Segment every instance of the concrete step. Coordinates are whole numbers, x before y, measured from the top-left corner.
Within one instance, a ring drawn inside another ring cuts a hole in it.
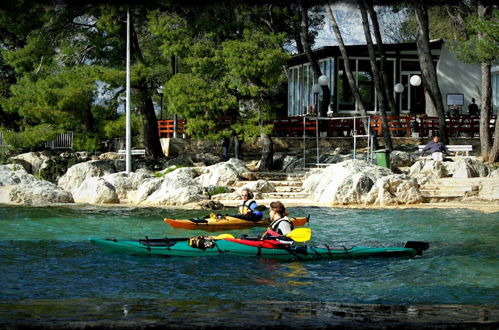
[[[446,187],[440,186],[424,186],[420,188],[421,193],[422,192],[438,192],[442,193],[451,192],[459,193],[472,192],[478,192],[480,187],[476,186],[444,186]]]
[[[246,172],[241,174],[241,177],[249,181],[263,180],[272,181],[285,181],[289,180],[291,181],[302,180],[306,177],[306,173],[297,173],[275,172]]]
[[[294,180],[283,181],[279,180],[269,180],[268,182],[275,186],[276,188],[279,187],[301,187],[303,183],[302,181]],[[257,182],[258,181],[238,181],[231,187],[240,187]]]
[[[306,193],[300,192],[274,192],[270,193],[263,193],[259,195],[261,195],[261,199],[305,199],[309,197],[310,196]]]
[[[462,197],[477,196],[479,192],[477,191],[421,191],[421,195],[424,197],[443,197],[447,198],[447,197],[451,198],[458,197]]]
[[[275,186],[276,190],[276,192],[299,192],[303,191],[304,188],[300,186]]]

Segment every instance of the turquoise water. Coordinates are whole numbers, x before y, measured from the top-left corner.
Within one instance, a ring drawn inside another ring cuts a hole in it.
[[[161,220],[165,217],[181,218],[203,216],[207,211],[192,211],[154,208],[46,207],[2,206],[0,210],[0,299],[4,308],[28,301],[92,301],[92,305],[112,301],[118,305],[145,299],[151,304],[166,300],[180,304],[191,301],[208,301],[213,305],[241,301],[294,301],[335,302],[357,304],[440,304],[491,305],[499,303],[499,214],[460,209],[363,210],[319,208],[289,208],[290,214],[298,216],[312,215],[310,226],[313,230],[312,244],[327,243],[331,245],[401,245],[407,240],[428,241],[431,246],[422,258],[377,258],[353,260],[323,260],[308,262],[279,262],[253,258],[239,258],[221,255],[216,257],[174,258],[123,255],[104,251],[89,242],[88,237],[142,238],[177,237],[188,237],[204,233],[200,231],[173,230]],[[226,231],[236,235],[261,233],[264,229],[254,228],[248,230]]]

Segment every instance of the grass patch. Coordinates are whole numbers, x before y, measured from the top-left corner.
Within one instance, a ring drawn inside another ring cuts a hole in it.
[[[159,178],[163,177],[168,174],[179,168],[186,167],[182,165],[173,165],[160,172],[153,172],[152,175],[157,178]]]
[[[207,191],[210,196],[217,195],[217,194],[221,194],[230,192],[228,188],[223,186],[217,186],[212,188]]]

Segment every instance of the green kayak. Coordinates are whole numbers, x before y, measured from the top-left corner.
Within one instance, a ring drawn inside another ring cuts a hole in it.
[[[412,241],[407,242],[404,247],[362,247],[358,246],[350,247],[316,247],[304,245],[293,247],[265,248],[245,244],[245,239],[225,240],[205,239],[202,244],[197,244],[197,247],[191,246],[187,238],[157,239],[121,240],[112,238],[106,239],[90,238],[90,241],[107,250],[132,254],[140,254],[179,257],[213,256],[222,254],[249,257],[257,256],[270,259],[287,260],[307,260],[353,258],[359,258],[375,256],[380,257],[412,257],[420,254],[429,247],[429,243]]]

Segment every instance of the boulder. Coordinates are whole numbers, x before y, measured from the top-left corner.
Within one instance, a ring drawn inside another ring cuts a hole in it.
[[[412,152],[408,152],[396,150],[393,150],[390,154],[390,161],[391,167],[397,168],[404,167],[410,167],[417,161],[419,156],[415,154]]]
[[[5,165],[0,165],[0,186],[16,185],[21,184],[29,184],[34,182],[38,180],[32,175],[28,173],[21,165],[15,164],[9,164]]]
[[[11,203],[16,203],[26,205],[42,205],[64,203],[72,203],[74,202],[72,194],[62,189],[51,182],[39,180],[28,185],[24,184],[14,186],[10,189],[9,198]]]
[[[43,151],[41,152],[31,152],[17,155],[9,159],[10,162],[22,165],[26,170],[27,172],[45,180],[55,183],[66,173],[68,167],[70,167],[78,163],[87,161],[90,159],[90,155],[85,152],[66,152],[60,153],[53,151]]]
[[[248,171],[244,164],[241,160],[235,158],[231,158],[229,161],[220,163],[207,167],[201,169],[202,174],[198,177],[196,179],[197,182],[204,186],[221,185],[231,185],[238,181],[242,173]]]
[[[102,160],[94,160],[74,165],[68,169],[68,170],[58,181],[58,185],[65,190],[68,191],[74,192],[85,179],[92,177],[100,177],[105,175],[123,171],[124,169],[124,161]]]
[[[33,174],[37,174],[42,166],[43,162],[50,158],[39,152],[27,152],[29,153],[20,154],[16,156],[10,158],[9,161],[14,164],[18,164],[23,166],[27,172]]]
[[[247,188],[254,193],[266,193],[275,192],[276,190],[275,186],[272,183],[265,180],[257,180],[259,181],[250,182],[241,187],[236,190],[237,193],[240,194],[244,188]]]
[[[385,176],[378,179],[366,197],[364,204],[385,205],[410,204],[422,203],[423,201],[417,180],[407,175],[394,174],[394,175]]]
[[[499,178],[499,169],[496,169],[492,171],[488,176],[488,177],[493,178]]]
[[[469,157],[463,158],[456,158],[455,161],[438,161],[422,159],[412,165],[409,171],[409,175],[417,179],[419,184],[423,185],[436,180],[437,179],[447,177],[463,178],[484,177],[489,175],[493,169],[491,165],[483,162],[475,158]]]
[[[6,165],[0,165],[0,203],[14,203],[30,205],[42,205],[54,203],[72,203],[73,199],[70,193],[47,181],[39,180],[34,176],[26,172],[24,168],[16,164],[10,164]]]
[[[174,171],[166,175],[162,178],[160,183],[156,182],[150,184],[150,186],[155,185],[157,189],[150,189],[151,194],[144,199],[144,195],[141,196],[142,200],[141,204],[146,205],[183,205],[189,203],[201,201],[204,190],[203,186],[193,179],[193,177],[197,172],[192,168],[179,168]]]
[[[483,162],[476,158],[467,157],[463,158],[458,158],[453,162],[444,162],[445,165],[450,176],[457,178],[487,177],[491,171],[490,165]]]
[[[127,174],[126,172],[122,172],[105,175],[103,177],[106,181],[113,185],[117,194],[120,199],[128,199],[128,193],[134,191],[138,190],[144,182],[149,180],[153,178],[152,174],[147,171],[140,170]]]
[[[113,185],[104,179],[100,177],[88,177],[76,188],[74,189],[73,196],[75,202],[78,203],[101,204],[115,204],[120,202],[120,201]]]
[[[423,185],[441,178],[449,176],[444,162],[431,160],[420,160],[412,165],[409,171],[409,176],[413,177],[417,180],[420,185]]]
[[[127,202],[134,204],[139,204],[143,203],[146,199],[160,187],[163,182],[164,178],[152,178],[145,181],[139,186],[137,190],[129,191],[127,194]]]
[[[303,183],[304,191],[310,194],[311,198],[321,203],[338,204],[362,204],[366,196],[369,192],[374,184],[379,178],[392,174],[391,170],[371,164],[365,161],[354,159],[331,165],[323,170],[317,171],[312,174]]]

